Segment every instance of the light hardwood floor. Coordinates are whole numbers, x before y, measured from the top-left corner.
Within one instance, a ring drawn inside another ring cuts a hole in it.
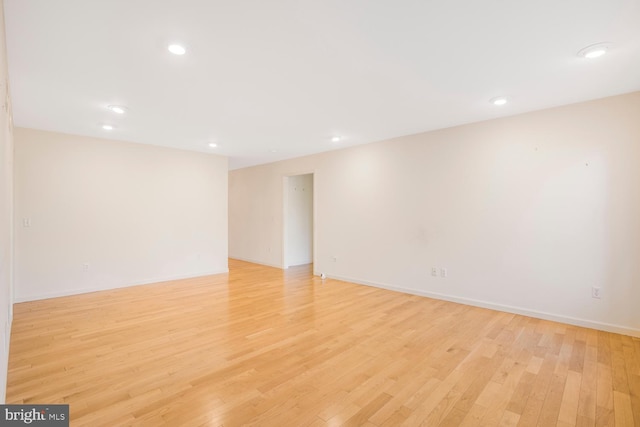
[[[9,403],[69,403],[72,426],[223,426],[255,425],[260,426],[477,426],[576,426],[640,426],[640,339],[331,280],[314,278],[308,266],[283,271],[230,259],[231,273],[25,303],[16,305],[12,332],[7,397]]]

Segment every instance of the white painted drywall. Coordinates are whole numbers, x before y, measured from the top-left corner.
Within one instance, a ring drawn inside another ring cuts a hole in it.
[[[4,10],[3,1],[0,0],[0,102],[2,106],[0,110],[0,329],[0,402],[5,403],[11,322],[12,318],[13,256],[13,145],[10,96],[8,90],[8,78],[4,20]]]
[[[15,278],[16,300],[22,301],[139,284],[184,277],[227,272],[227,159],[221,156],[129,143],[26,129],[15,128]],[[31,227],[23,227],[24,218],[30,219]]]
[[[315,272],[348,280],[615,331],[640,335],[640,261],[640,92],[441,130],[230,172],[229,212],[230,256],[275,266],[282,265],[282,252],[271,250],[282,246],[282,177],[304,171],[314,170],[315,212]],[[431,267],[447,268],[447,278],[431,277]],[[591,287],[602,287],[602,299],[591,299]]]
[[[285,256],[286,266],[293,266],[313,263],[313,174],[306,174],[287,177],[287,189],[288,193],[286,201],[285,231],[286,237]]]

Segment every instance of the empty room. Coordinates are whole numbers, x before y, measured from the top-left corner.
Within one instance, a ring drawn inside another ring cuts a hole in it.
[[[640,0],[536,1],[302,1],[0,0],[0,341],[0,425],[115,426],[640,426]]]

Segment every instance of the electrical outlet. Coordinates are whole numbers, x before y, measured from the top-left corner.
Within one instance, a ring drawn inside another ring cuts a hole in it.
[[[337,256],[333,256],[332,259],[333,262],[337,262]]]
[[[23,218],[23,227],[28,228],[26,227],[31,227],[31,219],[29,218]]]
[[[431,270],[431,275],[435,277],[437,277],[438,273],[438,271],[436,267],[432,267]]]
[[[440,275],[442,278],[446,278],[448,274],[448,272],[446,268],[441,268],[440,271]]]
[[[83,269],[84,271],[88,271],[90,268],[90,263],[86,262],[84,263],[83,264]]]
[[[593,286],[595,287],[592,287],[592,298],[600,299],[601,297],[601,288],[597,287]]]

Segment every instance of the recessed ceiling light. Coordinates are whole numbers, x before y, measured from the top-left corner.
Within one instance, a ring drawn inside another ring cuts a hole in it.
[[[119,114],[123,114],[126,112],[126,108],[121,106],[115,105],[108,105],[107,108],[108,109],[113,112]]]
[[[508,102],[506,98],[504,97],[497,97],[493,98],[489,101],[494,105],[498,106],[502,106],[504,105]]]
[[[582,49],[578,52],[578,56],[589,59],[592,59],[600,57],[604,55],[608,52],[609,47],[609,43],[600,43],[588,46]]]
[[[276,149],[272,149],[268,151],[270,151],[270,153],[277,153],[277,150]]]
[[[105,124],[106,125],[102,125],[102,129],[105,130],[109,131],[114,129],[115,128],[111,125]]]
[[[214,142],[210,143],[207,145],[211,148],[216,148],[218,146],[217,143],[212,143]]]
[[[335,136],[331,138],[331,141],[334,142],[338,142],[342,139],[341,138],[340,136]]]
[[[183,55],[186,53],[186,49],[182,45],[176,44],[172,44],[168,46],[168,50],[172,53],[176,55]]]

